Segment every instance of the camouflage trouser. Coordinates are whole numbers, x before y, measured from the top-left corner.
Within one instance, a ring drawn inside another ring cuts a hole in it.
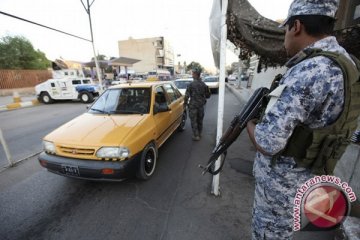
[[[271,157],[265,157],[258,152],[255,160],[253,173],[255,177],[255,190],[253,210],[252,231],[252,240],[273,239],[279,240],[284,239],[292,239],[293,233],[293,223],[294,199],[298,188],[313,176],[308,169],[300,168],[296,168],[294,160],[287,158],[277,162],[275,166],[271,166]]]
[[[191,121],[191,125],[193,133],[194,136],[198,136],[202,134],[201,133],[203,128],[204,108],[205,107],[193,107],[189,106],[189,117]]]

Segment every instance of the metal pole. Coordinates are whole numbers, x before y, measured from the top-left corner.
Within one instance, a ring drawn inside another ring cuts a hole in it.
[[[220,54],[220,67],[219,90],[218,111],[217,128],[217,132],[216,143],[217,145],[223,133],[223,123],[224,105],[225,83],[225,76],[226,54],[226,48],[227,32],[226,17],[228,2],[228,0],[222,0],[222,4],[221,29]],[[220,195],[219,188],[219,174],[213,176],[212,189],[212,193],[216,196]],[[220,167],[220,163],[219,158],[214,165],[216,169]]]
[[[101,92],[103,91],[102,78],[98,62],[96,54],[94,41],[92,25],[91,16],[90,8],[93,3],[96,0],[94,0],[90,5],[89,0],[87,0],[87,9],[84,5],[84,7],[87,13],[88,14],[90,27],[91,39],[93,51],[95,64],[97,73],[97,75],[99,82],[100,86],[100,90]]]
[[[9,163],[9,166],[13,166],[13,164],[11,160],[11,156],[7,145],[3,136],[3,134],[1,128],[0,129],[0,141],[3,146],[5,153],[6,156]]]

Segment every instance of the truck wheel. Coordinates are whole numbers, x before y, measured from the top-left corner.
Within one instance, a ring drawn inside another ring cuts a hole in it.
[[[80,100],[84,103],[89,103],[93,101],[93,95],[91,93],[87,92],[83,92],[81,93],[80,94]]]
[[[48,104],[53,103],[53,100],[47,92],[43,93],[40,95],[40,97],[41,102],[45,103],[43,104]]]
[[[139,179],[143,180],[147,180],[152,176],[155,171],[157,160],[157,151],[156,147],[154,143],[149,143],[144,149],[141,155],[141,157],[138,170],[136,175]]]

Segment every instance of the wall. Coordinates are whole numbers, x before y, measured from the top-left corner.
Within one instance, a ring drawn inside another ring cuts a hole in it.
[[[22,89],[26,90],[33,89],[34,86],[47,80],[48,79],[52,78],[52,71],[46,70],[0,70],[0,95],[4,95],[11,94],[14,89],[17,89],[19,92]]]
[[[173,68],[174,53],[169,41],[165,40],[164,37],[156,37],[152,38],[136,39],[130,38],[127,40],[118,41],[119,52],[119,56],[124,56],[140,60],[140,62],[133,64],[134,71],[138,73],[151,71],[160,68]]]
[[[129,38],[131,39],[120,41],[118,42],[119,50],[119,56],[124,56],[135,59],[142,60],[140,62],[133,64],[133,68],[135,72],[147,72],[156,69],[156,65],[155,48],[153,44],[158,38],[135,39]]]
[[[251,81],[251,89],[255,90],[256,89],[260,87],[270,87],[271,83],[276,75],[285,73],[286,69],[287,68],[284,67],[280,68],[268,68],[267,70],[263,70],[259,73],[255,73],[249,81]]]

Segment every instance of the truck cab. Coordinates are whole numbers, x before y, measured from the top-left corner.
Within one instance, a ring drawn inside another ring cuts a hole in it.
[[[57,100],[79,100],[84,103],[89,103],[93,101],[95,97],[98,97],[100,92],[100,88],[98,85],[94,84],[91,78],[86,78],[81,75],[77,74],[68,74],[71,73],[78,73],[75,71],[70,73],[68,69],[66,73],[62,75],[58,73],[52,75],[57,77],[50,79],[42,83],[35,86],[35,89],[38,100],[46,104],[52,103]]]

